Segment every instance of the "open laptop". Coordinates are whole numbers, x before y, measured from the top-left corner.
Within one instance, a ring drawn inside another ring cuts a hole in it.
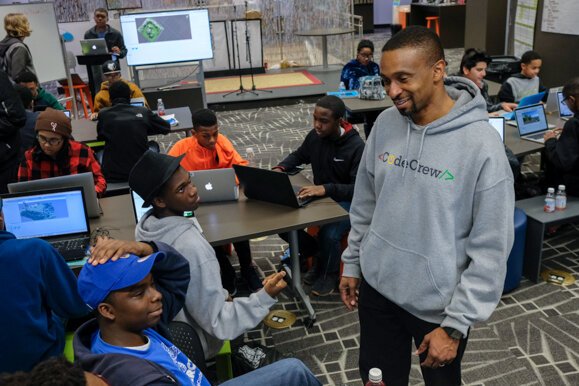
[[[295,208],[300,208],[311,202],[313,198],[301,200],[297,198],[297,191],[299,191],[299,187],[292,186],[289,177],[286,173],[282,173],[270,170],[251,167],[238,165],[233,165],[234,169],[247,198],[288,206]]]
[[[520,137],[527,140],[540,143],[544,143],[543,136],[544,134],[549,128],[545,112],[544,107],[540,102],[538,104],[515,109],[515,118]]]
[[[152,208],[152,206],[143,207],[144,200],[141,197],[141,196],[132,190],[130,190],[130,195],[133,207],[133,210],[135,218],[135,222],[138,223],[141,218],[148,210]],[[183,217],[193,218],[199,226],[199,230],[201,227],[197,221],[194,217],[194,213],[189,211],[183,212]]]
[[[541,101],[545,95],[546,91],[544,91],[539,93],[523,97],[519,102],[517,106],[517,108],[521,108],[522,107],[536,104],[541,102]],[[514,120],[515,116],[514,112],[508,112],[502,115],[506,120]]]
[[[74,187],[3,195],[3,211],[6,230],[14,234],[17,239],[38,238],[44,239],[53,245],[67,261],[78,260],[84,258],[90,242],[90,227],[81,187]]]
[[[10,193],[30,192],[39,190],[54,189],[79,186],[83,188],[83,194],[89,218],[98,218],[102,213],[95,190],[93,175],[90,171],[85,173],[75,174],[41,179],[37,180],[26,181],[8,184],[7,186]]]
[[[85,55],[104,55],[109,53],[108,50],[105,39],[103,38],[99,38],[95,39],[88,39],[80,41],[82,54]]]
[[[192,183],[196,186],[201,203],[227,201],[237,200],[239,196],[239,190],[236,181],[234,168],[223,168],[221,169],[214,169],[194,171],[189,172]]]
[[[500,136],[504,144],[505,141],[505,119],[502,117],[489,117],[489,123],[496,129]]]
[[[562,92],[557,92],[557,102],[559,114],[559,117],[564,120],[567,120],[573,117],[573,113],[569,108],[565,101],[563,100],[565,99]]]

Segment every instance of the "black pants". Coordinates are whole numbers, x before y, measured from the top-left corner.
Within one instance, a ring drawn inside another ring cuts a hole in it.
[[[0,194],[8,193],[7,185],[17,181],[17,177],[19,165],[18,158],[14,158],[6,161],[5,160],[3,165],[0,165]]]
[[[419,346],[425,335],[440,326],[422,320],[410,314],[384,297],[363,280],[361,281],[359,299],[360,339],[360,351],[359,364],[361,376],[364,382],[368,382],[368,373],[371,368],[376,367],[382,370],[384,384],[391,386],[407,386],[409,382],[409,374],[411,366],[412,346],[412,339],[414,339],[415,345]],[[435,369],[421,367],[426,386],[435,385],[448,386],[461,384],[461,361],[467,342],[468,337],[461,340],[457,353],[457,357],[448,365]],[[420,356],[421,363],[426,359],[427,351]]]
[[[225,251],[226,246],[218,246],[214,248],[218,262],[220,266],[222,283],[225,288],[232,292],[235,285],[235,281],[236,273]],[[245,241],[234,242],[233,245],[238,256],[240,267],[249,267],[252,263],[252,259],[249,240],[243,240]]]

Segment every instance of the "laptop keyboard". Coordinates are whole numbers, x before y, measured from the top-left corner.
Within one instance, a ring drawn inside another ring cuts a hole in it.
[[[64,257],[65,261],[70,261],[79,260],[84,258],[86,254],[86,248],[88,247],[90,239],[88,238],[80,238],[74,239],[51,242],[51,245]]]
[[[544,135],[544,133],[540,133],[538,134],[530,135],[525,138],[527,138],[537,140],[542,139]]]

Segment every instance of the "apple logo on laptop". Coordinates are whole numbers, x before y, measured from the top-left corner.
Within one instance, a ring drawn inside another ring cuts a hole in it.
[[[96,50],[97,46],[96,48],[96,45],[93,45],[92,48],[94,50]]]
[[[212,184],[210,183],[212,182],[208,182],[205,186],[205,189],[208,190],[212,190],[213,188]]]

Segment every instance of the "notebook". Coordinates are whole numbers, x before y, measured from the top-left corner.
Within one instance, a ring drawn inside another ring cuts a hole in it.
[[[14,234],[18,239],[41,238],[52,244],[67,261],[83,259],[90,242],[90,227],[82,192],[82,188],[78,187],[56,189],[3,195],[3,208],[6,230]]]
[[[561,119],[566,120],[570,119],[574,115],[564,100],[564,97],[562,92],[557,92],[557,98],[559,115]]]
[[[502,141],[505,142],[505,119],[502,117],[489,117],[489,123],[496,129],[499,134]]]
[[[39,190],[56,189],[70,187],[82,187],[84,199],[89,218],[98,218],[102,213],[95,190],[93,174],[90,172],[41,179],[37,180],[27,181],[7,184],[9,193],[31,192],[32,191]]]
[[[523,97],[519,102],[517,108],[520,108],[526,106],[533,105],[538,103],[542,100],[545,95],[545,91],[539,93]],[[515,118],[514,112],[510,112],[502,115],[506,120],[514,120]]]
[[[239,196],[239,190],[236,181],[234,168],[223,168],[221,169],[214,169],[194,171],[189,172],[192,182],[197,188],[198,193],[201,203],[227,201],[237,200]]]
[[[89,39],[80,41],[82,54],[85,55],[103,55],[109,53],[104,37],[99,39]]]
[[[238,165],[233,165],[237,176],[247,198],[283,205],[295,208],[303,207],[314,199],[310,198],[299,200],[296,194],[300,187],[292,186],[288,174],[270,170],[251,167]]]
[[[549,128],[543,104],[539,103],[538,104],[516,109],[514,112],[520,137],[527,140],[540,143],[544,143],[543,136],[544,134]]]

